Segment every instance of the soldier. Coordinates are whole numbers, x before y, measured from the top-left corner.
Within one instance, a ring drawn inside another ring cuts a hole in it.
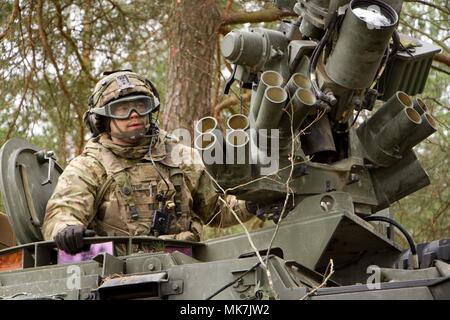
[[[98,82],[89,101],[89,109],[85,115],[85,121],[93,136],[88,142],[82,153],[71,161],[60,177],[55,190],[47,205],[42,231],[45,239],[54,239],[58,248],[72,254],[79,252],[83,249],[83,237],[88,229],[93,229],[99,236],[125,236],[152,235],[167,239],[200,241],[204,224],[226,227],[238,223],[228,208],[220,203],[213,184],[200,162],[195,161],[196,151],[180,144],[168,134],[159,130],[153,116],[159,107],[159,95],[150,81],[135,73],[126,70],[104,73],[105,77]],[[232,197],[227,200],[244,222],[254,216],[246,209],[245,202],[239,201]]]

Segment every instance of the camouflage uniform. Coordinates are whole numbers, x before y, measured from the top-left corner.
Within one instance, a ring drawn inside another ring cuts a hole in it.
[[[110,236],[149,235],[153,212],[159,204],[155,196],[160,192],[166,192],[168,188],[155,169],[148,154],[150,139],[146,138],[140,145],[133,147],[125,147],[114,144],[107,133],[103,133],[88,142],[82,154],[72,160],[60,177],[54,193],[48,203],[42,231],[46,240],[50,240],[60,231],[69,225],[83,225],[96,231],[98,235]],[[237,223],[233,214],[219,201],[212,182],[202,166],[195,161],[198,156],[195,150],[180,144],[162,131],[152,149],[153,160],[169,186],[165,208],[171,218],[170,231],[161,237],[182,240],[201,240],[202,226],[208,222],[211,226],[226,227]],[[243,222],[254,216],[248,212],[243,201],[239,201],[230,196],[227,200]],[[130,215],[137,211],[137,220]]]

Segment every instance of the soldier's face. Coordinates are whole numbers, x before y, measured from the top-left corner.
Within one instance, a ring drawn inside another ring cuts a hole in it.
[[[149,122],[149,115],[139,116],[134,110],[128,119],[118,120],[120,119],[111,119],[110,128],[111,138],[114,143],[121,145],[134,145],[139,143],[143,138],[139,136],[146,132]],[[138,137],[132,137],[136,134]]]

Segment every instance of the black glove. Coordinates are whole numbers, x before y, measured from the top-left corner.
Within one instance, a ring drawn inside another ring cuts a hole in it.
[[[257,215],[258,207],[258,206],[255,202],[249,201],[245,201],[245,206],[248,212],[250,212],[252,214]]]
[[[250,213],[255,214],[259,218],[263,220],[267,219],[272,220],[276,223],[278,223],[284,205],[284,201],[270,204],[261,204],[250,201],[246,201],[245,204],[247,209]],[[285,217],[289,211],[293,208],[291,202],[292,201],[288,201],[283,217]]]
[[[65,252],[73,255],[82,251],[89,248],[89,246],[86,248],[84,247],[83,236],[93,236],[93,230],[86,230],[85,226],[81,225],[69,225],[58,233],[54,238],[55,243],[59,249],[65,251]]]

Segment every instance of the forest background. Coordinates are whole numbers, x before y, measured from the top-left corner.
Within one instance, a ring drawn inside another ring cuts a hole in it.
[[[253,26],[275,27],[283,19],[295,18],[273,6],[273,1],[209,0],[164,0],[146,1],[108,0],[104,1],[86,0],[7,0],[0,3],[0,145],[12,137],[22,137],[47,150],[54,150],[60,164],[65,166],[69,160],[80,153],[89,135],[83,123],[83,115],[87,108],[87,100],[93,87],[103,71],[129,68],[148,77],[156,86],[162,97],[162,109],[159,116],[160,126],[165,129],[185,128],[192,129],[193,121],[203,116],[213,115],[220,121],[241,110],[248,111],[250,93],[235,87],[229,96],[223,95],[224,82],[231,67],[220,57],[220,39],[232,29]],[[435,57],[425,90],[421,96],[429,106],[438,123],[439,131],[415,148],[431,180],[431,185],[401,200],[393,206],[394,217],[408,228],[417,242],[449,237],[450,233],[450,159],[449,155],[450,131],[450,39],[449,0],[408,1],[404,1],[399,31],[433,43],[443,49]],[[208,230],[207,237],[214,237],[239,231],[239,227]],[[247,224],[251,228],[258,228],[262,224],[255,220]]]

